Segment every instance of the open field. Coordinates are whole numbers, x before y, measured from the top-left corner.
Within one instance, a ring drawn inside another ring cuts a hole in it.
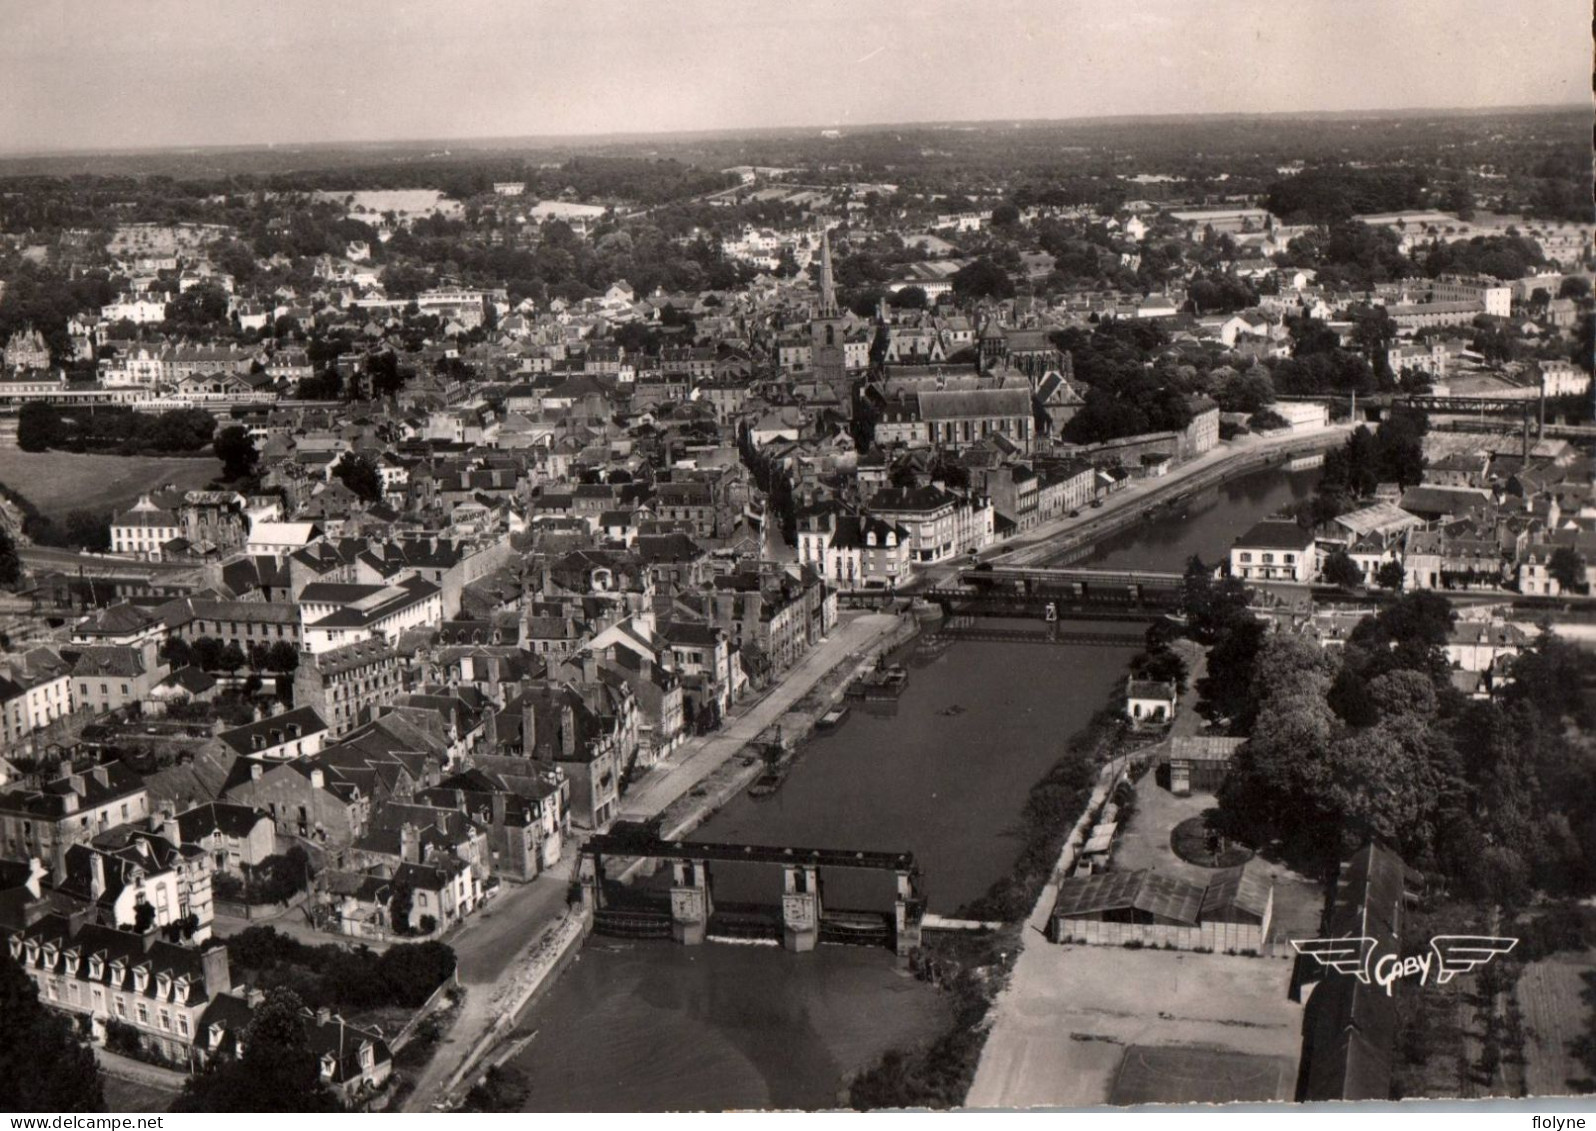
[[[1036,992],[1001,994],[994,1007],[995,1023],[967,1104],[972,1107],[1086,1106],[1125,1101],[1134,1092],[1153,1102],[1178,1099],[1181,1089],[1206,1088],[1202,1100],[1292,1099],[1300,1050],[1302,1007],[1287,997],[1293,963],[1279,959],[1102,947],[1037,944],[1024,948],[1019,963],[1037,966],[1024,983]],[[1194,1049],[1225,1074],[1210,1085],[1191,1082],[1197,1068]],[[1121,1070],[1132,1045],[1136,1056]]]
[[[23,495],[44,514],[57,517],[76,509],[97,509],[125,506],[151,490],[169,482],[184,489],[202,488],[221,473],[221,462],[211,457],[159,457],[82,454],[63,452],[26,452],[16,448],[0,448],[0,482]]]
[[[1115,1105],[1219,1103],[1240,1101],[1267,1102],[1290,1096],[1294,1089],[1294,1065],[1289,1058],[1264,1056],[1217,1049],[1179,1046],[1133,1046],[1126,1049],[1108,1102]]]
[[[1572,1053],[1572,1042],[1591,1030],[1592,1015],[1596,1010],[1596,948],[1579,953],[1561,953],[1526,965],[1515,989],[1524,1020],[1525,1085],[1532,1096],[1559,1095],[1596,1090],[1588,1071]]]

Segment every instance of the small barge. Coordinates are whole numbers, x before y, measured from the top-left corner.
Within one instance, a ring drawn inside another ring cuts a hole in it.
[[[833,708],[820,717],[816,724],[818,729],[832,729],[840,725],[847,717],[850,712],[850,708],[844,705]]]

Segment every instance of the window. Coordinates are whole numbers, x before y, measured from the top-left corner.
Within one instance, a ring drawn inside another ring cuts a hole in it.
[[[115,1009],[118,1017],[126,1019],[127,1015],[126,1004],[123,998],[119,997],[115,999]]]
[[[136,1004],[136,1010],[138,1019],[141,1024],[148,1025],[150,1021],[148,1005],[142,1001]]]
[[[178,1029],[179,1033],[185,1037],[190,1036],[190,1029],[188,1017],[180,1014],[177,1019]]]

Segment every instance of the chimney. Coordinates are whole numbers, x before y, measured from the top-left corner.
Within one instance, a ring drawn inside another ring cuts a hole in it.
[[[310,773],[310,783],[313,789],[321,789],[325,788],[325,778],[324,771],[320,768],[313,768]]]
[[[441,809],[436,812],[435,823],[437,828],[440,833],[448,833],[449,811]]]
[[[415,826],[407,822],[401,826],[400,835],[400,849],[402,862],[416,864],[421,863],[420,841],[419,833]]]
[[[317,1008],[316,1015],[316,1019],[319,1025],[326,1025],[330,1023],[332,1016],[330,1008],[325,1006]]]
[[[95,765],[91,771],[94,777],[102,787],[107,788],[110,786],[109,773],[107,767],[103,765]]]
[[[183,842],[179,823],[175,815],[168,813],[163,816],[160,828],[163,836],[175,847],[180,847]]]
[[[38,900],[42,898],[42,891],[41,882],[48,873],[39,859],[35,857],[29,860],[29,875],[25,883],[31,900]]]
[[[259,781],[263,777],[264,769],[263,765],[257,761],[250,764],[250,776],[252,781]]]
[[[89,899],[98,901],[105,893],[105,859],[100,853],[93,849],[89,849]]]
[[[597,658],[589,648],[581,653],[582,678],[584,682],[590,683],[598,681],[598,667]]]
[[[537,732],[535,717],[535,710],[530,695],[524,695],[522,710],[522,753],[524,757],[530,758],[535,756]]]
[[[201,953],[202,970],[206,994],[209,999],[214,1001],[219,995],[229,993],[232,989],[227,947],[220,943]]]

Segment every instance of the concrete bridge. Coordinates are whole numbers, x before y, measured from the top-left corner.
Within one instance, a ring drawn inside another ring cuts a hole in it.
[[[718,913],[712,894],[710,863],[725,862],[778,865],[782,870],[780,901],[782,946],[795,952],[808,952],[824,941],[890,943],[900,957],[920,947],[925,905],[919,882],[920,874],[912,854],[684,841],[609,835],[593,837],[581,850],[580,879],[583,908],[597,931],[639,937],[671,937],[687,945],[703,944],[712,934],[739,937],[764,936],[771,919],[754,908],[728,908]],[[823,868],[871,870],[894,874],[896,895],[893,915],[825,910],[820,873]],[[669,862],[672,876],[668,909],[611,906],[605,882],[605,858]]]

